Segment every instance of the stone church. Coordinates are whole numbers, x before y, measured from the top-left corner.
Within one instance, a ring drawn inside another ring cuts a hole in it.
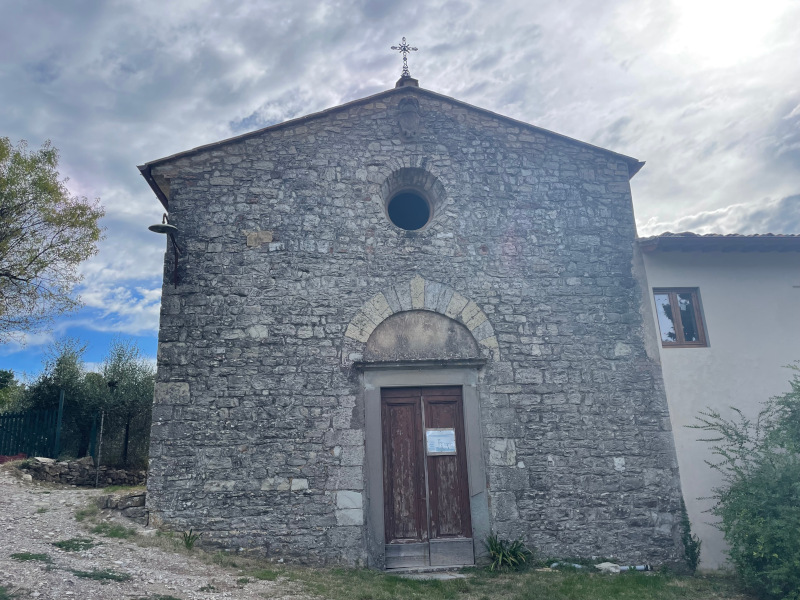
[[[681,561],[679,474],[651,321],[645,319],[629,181],[644,163],[423,89],[405,75],[393,89],[330,109],[144,164],[140,169],[174,225],[165,261],[148,489],[150,518],[179,530],[193,528],[224,547],[253,549],[270,557],[319,564],[363,564],[379,568],[466,565],[481,560],[487,535],[522,539],[546,556],[615,556],[622,562],[663,564]]]

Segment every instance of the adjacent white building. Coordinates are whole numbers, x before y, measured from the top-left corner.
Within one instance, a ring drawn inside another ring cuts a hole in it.
[[[713,517],[707,512],[713,503],[708,497],[721,482],[721,475],[704,462],[713,459],[709,443],[697,441],[703,432],[686,427],[695,423],[699,411],[709,407],[731,416],[731,405],[755,417],[765,399],[789,390],[790,373],[784,366],[800,359],[800,236],[758,235],[707,235],[667,233],[638,240],[645,268],[650,312],[655,326],[655,345],[660,355],[680,470],[683,493],[693,530],[702,539],[701,570],[717,569],[725,565],[725,543],[720,531],[712,525]]]

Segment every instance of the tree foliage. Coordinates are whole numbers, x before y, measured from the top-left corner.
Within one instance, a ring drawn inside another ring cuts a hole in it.
[[[0,413],[12,411],[18,405],[21,400],[25,390],[24,385],[16,380],[13,371],[0,369]]]
[[[734,409],[735,419],[724,419],[718,411],[703,411],[695,428],[713,433],[714,437],[703,440],[713,444],[713,452],[719,459],[710,465],[724,475],[725,484],[714,491],[715,505],[711,512],[720,518],[719,526],[730,546],[729,558],[745,584],[764,599],[800,600],[800,485],[800,368],[794,366],[795,373],[791,382],[791,391],[768,401],[755,420],[748,419],[741,411]]]
[[[51,348],[42,373],[29,387],[25,395],[25,407],[31,409],[57,408],[61,389],[65,397],[62,437],[64,451],[76,457],[85,456],[89,450],[92,430],[97,424],[100,413],[105,412],[103,443],[103,464],[119,464],[125,466],[140,466],[146,462],[149,440],[150,415],[153,395],[155,374],[153,366],[143,357],[140,350],[134,343],[118,338],[113,341],[99,372],[87,372],[83,358],[85,347],[75,340],[67,339],[55,343]]]
[[[48,350],[43,369],[39,375],[29,386],[24,402],[26,409],[52,409],[58,407],[60,394],[63,389],[64,395],[64,418],[62,428],[62,447],[64,451],[77,457],[85,456],[89,447],[94,416],[103,406],[105,397],[92,393],[85,380],[87,375],[83,357],[87,347],[74,339],[66,338],[52,344]]]
[[[8,138],[0,138],[0,344],[16,332],[33,329],[44,324],[55,315],[74,309],[78,303],[72,295],[74,287],[81,279],[77,266],[97,252],[97,243],[102,237],[98,222],[104,212],[98,201],[89,201],[84,197],[72,196],[58,173],[58,151],[47,142],[37,151],[29,152],[24,140],[14,147]]]
[[[112,384],[108,399],[108,409],[111,427],[115,425],[122,433],[120,462],[127,467],[130,461],[130,447],[133,434],[135,444],[141,445],[141,441],[149,439],[149,420],[154,392],[155,370],[151,364],[143,358],[141,351],[134,343],[117,338],[112,344],[103,365],[103,378]],[[147,453],[146,445],[142,448],[137,446],[137,454]]]

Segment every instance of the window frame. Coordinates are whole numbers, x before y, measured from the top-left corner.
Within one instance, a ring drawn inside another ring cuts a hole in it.
[[[656,323],[662,347],[667,348],[687,348],[708,347],[705,324],[701,308],[699,288],[688,288],[660,287],[652,290],[656,314]],[[680,309],[675,310],[678,305],[678,294],[691,294],[699,340],[686,342],[684,338],[684,330],[680,314]],[[659,307],[654,296],[658,294],[667,294],[673,318],[672,322],[676,335],[676,341],[665,341],[662,336],[661,325],[658,316]]]

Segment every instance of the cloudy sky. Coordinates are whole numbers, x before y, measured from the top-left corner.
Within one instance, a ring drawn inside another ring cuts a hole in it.
[[[100,361],[114,335],[134,336],[147,355],[155,356],[164,238],[146,230],[161,217],[160,205],[136,169],[138,164],[388,89],[400,75],[401,59],[388,49],[404,36],[419,49],[408,61],[422,87],[648,162],[631,183],[640,236],[667,231],[800,233],[800,3],[796,0],[439,0],[426,2],[373,0],[124,0],[117,1],[61,0],[0,0],[0,136],[27,140],[33,149],[49,138],[61,152],[61,168],[73,193],[101,199],[106,209],[106,237],[97,256],[84,265],[80,293],[86,308],[57,320],[52,331],[29,334],[24,341],[0,346],[0,367],[36,373],[46,344],[66,334],[88,341],[87,361]]]

